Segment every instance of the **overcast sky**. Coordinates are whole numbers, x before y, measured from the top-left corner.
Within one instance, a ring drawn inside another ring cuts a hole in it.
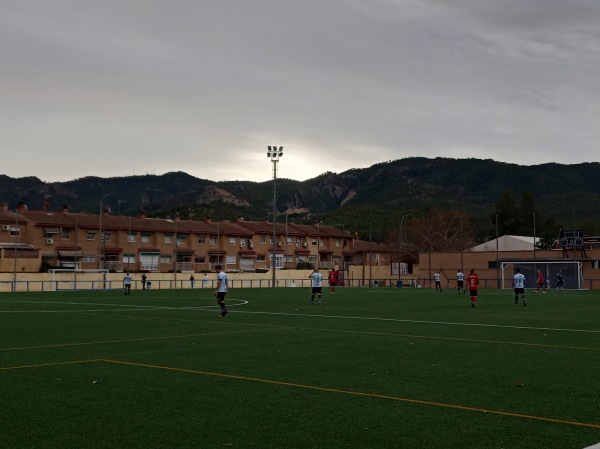
[[[0,0],[0,173],[13,177],[36,176],[45,181],[66,181],[90,175],[104,177],[185,172],[202,179],[267,181],[272,178],[272,165],[266,155],[267,145],[284,146],[277,177],[305,180],[327,171],[339,172],[412,156],[491,159],[529,165],[547,162],[572,163],[600,161],[600,0],[61,0]]]

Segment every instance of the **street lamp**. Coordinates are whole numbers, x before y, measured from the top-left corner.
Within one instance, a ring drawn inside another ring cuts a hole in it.
[[[280,158],[283,154],[283,148],[281,145],[278,149],[276,146],[268,146],[267,153],[267,157],[270,158],[273,165],[273,218],[272,257],[271,261],[272,277],[272,287],[276,287],[275,259],[276,251],[276,188],[277,168],[277,164]]]
[[[400,224],[399,243],[399,249],[398,270],[398,280],[400,280],[401,272],[400,266],[401,260],[401,253],[404,245],[403,238],[403,220],[404,218],[415,214],[413,213],[410,213],[403,215],[400,220]]]
[[[103,230],[102,226],[103,216],[104,211],[103,210],[103,202],[105,198],[114,193],[113,191],[102,196],[100,202],[100,206],[99,229],[100,238],[99,255],[99,263],[98,268],[101,269],[103,268],[102,261],[103,252],[102,249],[103,248],[105,243],[105,239],[103,235]]]

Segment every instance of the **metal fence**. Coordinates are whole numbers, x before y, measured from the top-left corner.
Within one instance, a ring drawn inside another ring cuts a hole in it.
[[[123,290],[123,280],[78,280],[32,280],[0,281],[0,292],[64,291],[75,290]],[[363,279],[345,278],[343,284],[335,288],[435,288],[434,280],[413,278],[393,278]],[[145,285],[147,290],[157,289],[161,290],[176,289],[192,289],[190,279],[172,279],[152,280],[150,276]],[[233,278],[229,277],[229,289],[244,288],[272,288],[272,279],[255,279]],[[303,278],[301,279],[276,279],[276,288],[310,288],[312,280]],[[479,289],[500,289],[500,280],[496,278],[482,278],[480,282]],[[213,279],[206,281],[196,278],[194,290],[209,289],[215,289],[217,280]],[[600,289],[600,279],[585,279],[583,289],[588,290]],[[132,280],[132,290],[143,290],[142,282],[138,280]],[[448,281],[445,288],[451,290],[457,288],[454,281]],[[324,280],[323,287],[328,289],[328,283]]]

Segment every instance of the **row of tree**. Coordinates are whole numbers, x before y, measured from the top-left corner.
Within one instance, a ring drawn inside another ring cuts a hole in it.
[[[548,249],[555,245],[562,227],[554,218],[539,211],[533,195],[526,193],[519,197],[513,191],[504,191],[494,207],[494,211],[486,217],[477,217],[464,210],[438,208],[414,212],[403,224],[399,223],[398,227],[389,229],[386,241],[388,245],[398,247],[402,259],[409,262],[417,262],[419,252],[451,252],[462,251],[483,242],[505,235],[530,236],[540,238],[537,248]],[[588,222],[593,234],[596,230],[592,222]],[[572,229],[574,226],[566,226],[565,229]]]

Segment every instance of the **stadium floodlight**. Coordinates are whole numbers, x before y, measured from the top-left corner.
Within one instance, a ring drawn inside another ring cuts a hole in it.
[[[105,198],[115,193],[116,192],[111,192],[102,196],[100,202],[99,230],[99,258],[98,269],[105,268],[103,261],[103,255],[105,258],[105,241],[103,233],[103,222],[102,224],[104,211],[103,203]]]
[[[275,271],[276,249],[276,188],[277,168],[277,164],[280,158],[283,154],[283,147],[272,146],[268,146],[267,151],[267,157],[270,158],[273,165],[273,225],[272,248],[272,257],[271,261],[272,277],[272,287],[276,287],[276,275]]]
[[[399,224],[399,241],[398,262],[398,280],[402,279],[401,278],[401,268],[400,270],[402,253],[404,245],[403,234],[403,219],[409,216],[414,215],[414,211],[410,213],[404,214],[401,218]]]

